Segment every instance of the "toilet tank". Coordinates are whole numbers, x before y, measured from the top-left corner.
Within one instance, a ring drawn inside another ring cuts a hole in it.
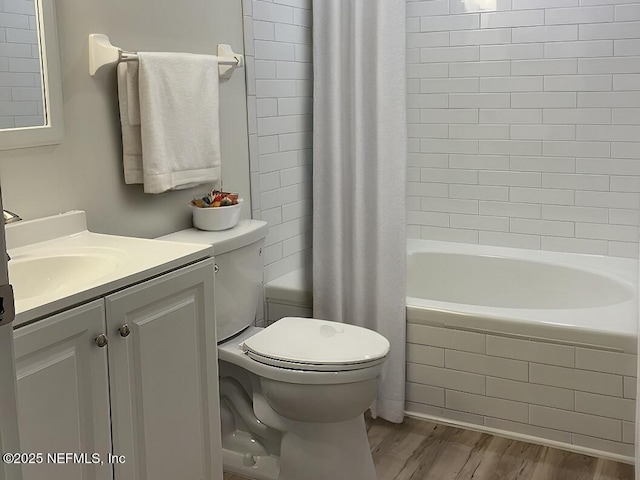
[[[268,230],[266,222],[255,220],[241,220],[236,226],[228,230],[213,232],[194,229],[184,230],[159,238],[163,240],[189,243],[212,244],[216,268],[214,294],[218,343],[224,341],[254,323],[259,304],[263,296],[263,260],[262,255],[264,240]]]

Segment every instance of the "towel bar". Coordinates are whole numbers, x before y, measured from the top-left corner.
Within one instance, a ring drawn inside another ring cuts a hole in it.
[[[126,51],[112,45],[107,35],[99,34],[89,34],[89,74],[93,77],[101,67],[123,61],[138,61],[137,53]],[[244,56],[233,52],[230,45],[223,44],[219,44],[217,48],[217,52],[220,76],[225,77],[230,76],[234,69],[244,65]]]

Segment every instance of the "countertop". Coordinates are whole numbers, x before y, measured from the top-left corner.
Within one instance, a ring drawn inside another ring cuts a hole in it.
[[[19,284],[14,285],[16,314],[14,328],[51,314],[92,300],[158,275],[171,271],[183,266],[211,257],[213,253],[211,246],[199,244],[177,243],[173,242],[94,233],[87,230],[85,212],[73,211],[51,217],[6,225],[6,233],[8,252],[11,258],[9,265],[19,263],[35,257],[54,257],[58,255],[83,255],[104,256],[117,265],[109,265],[98,279],[60,285],[52,291],[28,298],[20,298]],[[33,282],[39,281],[36,275]]]

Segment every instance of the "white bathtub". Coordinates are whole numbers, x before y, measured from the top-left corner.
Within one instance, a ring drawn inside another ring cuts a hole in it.
[[[480,332],[496,332],[516,336],[589,345],[630,353],[637,353],[638,309],[637,291],[638,265],[637,260],[598,256],[410,239],[408,245],[407,312],[408,320]]]
[[[633,463],[637,374],[637,287],[638,265],[637,260],[420,240],[408,240],[407,361],[406,412],[410,415],[481,430],[491,433]]]

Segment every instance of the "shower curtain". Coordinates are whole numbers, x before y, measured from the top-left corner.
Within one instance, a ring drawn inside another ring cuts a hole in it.
[[[637,313],[638,311],[638,355],[637,359],[638,365],[638,375],[636,400],[635,445],[635,478],[640,480],[640,288],[638,294],[638,299],[639,303]],[[638,277],[640,281],[640,266],[639,264]]]
[[[390,341],[391,347],[372,412],[392,422],[401,422],[404,416],[405,368],[406,237],[405,216],[406,138],[405,0],[313,0],[314,115],[313,154],[313,272],[314,316],[370,328],[382,334]]]

